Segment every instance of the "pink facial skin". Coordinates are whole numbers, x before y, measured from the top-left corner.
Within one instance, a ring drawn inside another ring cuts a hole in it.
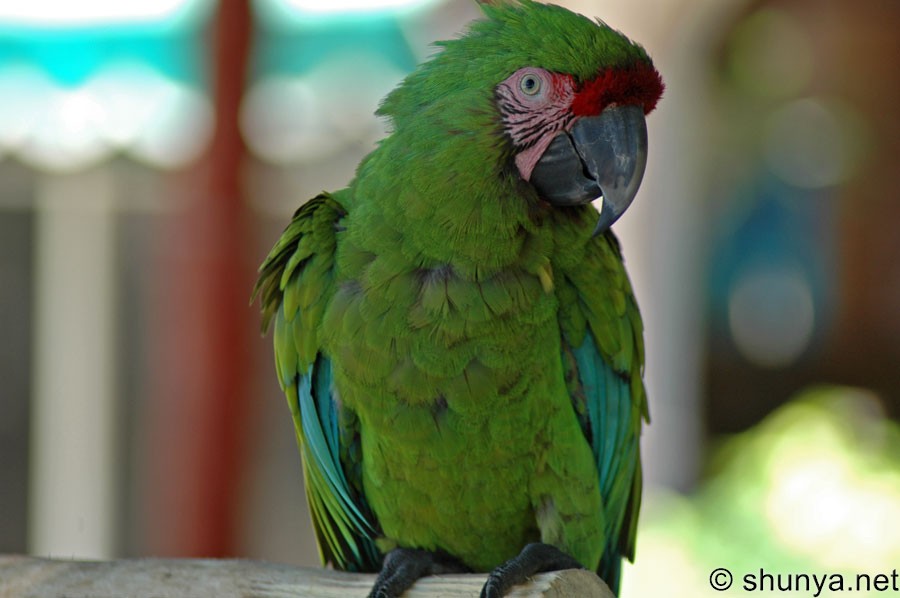
[[[515,156],[515,163],[523,179],[528,181],[535,166],[556,134],[570,127],[575,117],[570,108],[575,97],[574,82],[570,76],[553,73],[540,68],[526,67],[518,70],[498,85],[496,92],[504,126],[515,147],[522,148]]]

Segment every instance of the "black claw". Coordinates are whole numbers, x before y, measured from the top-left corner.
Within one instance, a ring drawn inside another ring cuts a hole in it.
[[[481,598],[502,598],[513,586],[523,583],[530,577],[538,573],[552,571],[558,571],[568,569],[581,569],[585,568],[577,560],[553,546],[542,543],[532,543],[525,546],[519,555],[494,569],[490,574],[481,592]]]
[[[382,568],[370,593],[367,598],[398,598],[419,579],[425,576],[439,574],[468,572],[469,569],[445,553],[405,548],[396,548],[386,555]]]

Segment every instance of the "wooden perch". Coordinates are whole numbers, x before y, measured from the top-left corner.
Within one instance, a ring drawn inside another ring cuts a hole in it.
[[[328,570],[301,568],[259,561],[236,560],[140,559],[108,561],[78,561],[16,556],[0,556],[0,598],[189,598],[193,597],[244,598],[365,598],[374,580],[374,575],[345,573]],[[517,587],[508,595],[513,598],[542,597],[615,598],[607,586],[593,573],[581,569],[537,575],[530,583]],[[482,574],[425,577],[403,596],[410,598],[476,598],[487,576]]]

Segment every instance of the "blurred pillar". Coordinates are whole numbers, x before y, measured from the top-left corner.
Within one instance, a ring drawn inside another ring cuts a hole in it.
[[[102,168],[82,173],[41,176],[36,195],[35,326],[32,409],[31,414],[28,549],[31,554],[86,558],[111,558],[114,554],[117,483],[115,373],[115,236],[114,191],[110,169]]]
[[[156,555],[221,557],[235,554],[235,515],[242,460],[242,423],[247,404],[250,370],[248,344],[253,313],[248,306],[253,281],[246,240],[247,217],[241,195],[240,174],[245,150],[238,129],[238,109],[243,91],[251,28],[249,0],[221,0],[211,36],[216,126],[210,148],[198,166],[176,180],[177,192],[186,205],[168,224],[154,277],[159,294],[155,317],[156,326],[151,369],[155,384],[148,394],[148,415],[142,449],[150,471],[142,486],[144,508],[144,551]]]

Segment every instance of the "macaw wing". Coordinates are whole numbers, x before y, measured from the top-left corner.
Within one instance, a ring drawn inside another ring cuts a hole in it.
[[[322,561],[341,569],[377,572],[382,558],[374,543],[375,531],[374,519],[363,495],[359,464],[359,433],[357,420],[350,411],[342,408],[334,386],[330,360],[319,351],[319,326],[333,289],[333,270],[338,222],[346,214],[337,200],[329,194],[321,194],[298,209],[289,225],[261,267],[254,295],[261,298],[264,330],[273,322],[277,374],[291,411],[303,466],[306,493]]]
[[[610,232],[592,239],[580,267],[567,273],[561,294],[562,350],[567,382],[573,402],[595,460],[607,523],[606,546],[598,572],[612,588],[617,589],[622,557],[633,560],[637,520],[640,506],[642,483],[639,439],[642,420],[649,420],[642,375],[644,359],[641,318],[624,268],[616,239]]]

